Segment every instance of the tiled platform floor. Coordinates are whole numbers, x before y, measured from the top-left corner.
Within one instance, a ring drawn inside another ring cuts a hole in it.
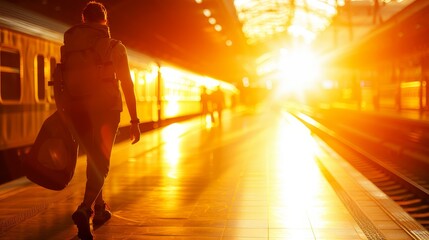
[[[94,230],[95,239],[156,239],[231,240],[293,239],[297,240],[412,239],[384,212],[378,206],[358,182],[361,176],[324,149],[305,127],[290,115],[267,112],[246,111],[225,113],[222,124],[207,125],[198,118],[142,134],[141,142],[135,145],[125,142],[116,145],[113,152],[111,171],[105,186],[105,197],[114,213],[112,219],[104,225]],[[47,190],[28,182],[25,178],[0,186],[0,239],[76,239],[77,230],[70,217],[81,201],[85,180],[85,158],[81,157],[72,183],[65,190],[58,192]],[[325,162],[327,169],[335,170],[332,175],[341,177],[339,183],[346,184],[343,190],[325,178],[315,161]],[[351,213],[350,206],[345,204],[354,205],[371,216],[365,218],[371,226],[376,226],[376,236]],[[349,198],[336,194],[341,191],[350,192]]]

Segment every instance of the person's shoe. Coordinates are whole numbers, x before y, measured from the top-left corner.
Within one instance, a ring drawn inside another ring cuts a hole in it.
[[[94,211],[95,213],[93,219],[93,224],[96,225],[101,225],[108,221],[111,218],[112,214],[109,209],[108,205],[105,203],[101,205],[96,204],[95,206],[94,204]]]
[[[72,218],[74,222],[78,229],[78,237],[83,240],[93,240],[93,236],[91,232],[90,226],[90,222],[89,221],[91,216],[93,212],[92,210],[83,204],[82,203],[72,215]]]

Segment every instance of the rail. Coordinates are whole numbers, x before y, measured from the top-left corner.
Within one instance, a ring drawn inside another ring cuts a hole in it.
[[[429,239],[429,233],[415,230],[421,227],[429,230],[429,178],[426,173],[429,165],[429,159],[426,148],[421,145],[426,141],[428,130],[427,125],[416,124],[411,121],[400,121],[396,119],[392,121],[377,121],[376,117],[370,118],[362,118],[362,116],[343,115],[337,112],[313,112],[309,111],[305,114],[299,111],[291,113],[301,121],[336,151],[346,159],[358,170],[401,207],[422,226],[417,226],[409,221],[397,221],[399,225],[415,239]],[[416,141],[413,137],[404,138],[404,129],[417,129],[420,134],[420,141]]]

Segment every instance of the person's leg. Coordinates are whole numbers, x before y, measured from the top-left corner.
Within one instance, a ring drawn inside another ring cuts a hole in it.
[[[222,120],[222,114],[223,108],[220,104],[218,107],[218,114],[219,122],[223,121]]]
[[[107,124],[103,124],[99,132],[99,142],[101,142],[101,149],[102,154],[108,161],[109,165],[102,164],[101,169],[102,169],[100,175],[105,173],[103,180],[103,186],[104,184],[104,180],[109,170],[111,152],[115,139],[119,121],[119,113],[114,113],[107,116],[106,115],[106,119],[110,119]],[[112,215],[108,206],[103,198],[103,191],[101,186],[101,189],[95,200],[94,206],[94,210],[93,225],[100,225],[104,223],[110,219]]]
[[[71,129],[74,135],[77,139],[80,147],[84,149],[85,153],[92,146],[88,144],[92,138],[92,132],[93,124],[91,120],[90,114],[88,112],[78,108],[76,108],[76,111],[71,111],[69,115],[70,120],[72,124]],[[78,231],[78,235],[80,239],[93,239],[90,227],[89,220],[93,213],[92,209],[90,204],[88,205],[82,202],[77,209],[72,215],[73,222],[77,225]],[[91,160],[87,159],[87,163]]]
[[[110,112],[106,113],[97,113],[93,118],[94,125],[93,129],[92,138],[88,144],[90,146],[87,151],[88,156],[87,171],[87,181],[83,203],[88,206],[92,206],[95,202],[100,204],[104,203],[101,191],[108,173],[110,165],[110,157],[116,134],[119,122],[119,112]]]
[[[101,225],[108,221],[111,218],[112,214],[109,207],[105,201],[103,200],[102,193],[102,189],[96,200],[94,205],[94,209],[93,224],[96,225]]]
[[[105,202],[103,196],[103,191],[102,188],[96,199],[94,204],[97,205],[101,205],[105,204]]]
[[[78,229],[78,236],[83,239],[92,239],[92,234],[90,228],[89,220],[93,213],[92,206],[98,197],[104,184],[104,180],[107,176],[109,170],[111,150],[114,142],[119,121],[119,112],[115,112],[113,113],[85,113],[78,115],[74,115],[74,123],[78,137],[79,142],[85,149],[87,156],[87,179],[84,198],[82,203],[74,213],[73,212],[72,218]],[[102,195],[101,195],[98,201],[102,201]]]

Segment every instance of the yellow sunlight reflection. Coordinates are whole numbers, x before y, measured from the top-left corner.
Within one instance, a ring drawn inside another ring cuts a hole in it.
[[[178,176],[178,164],[181,156],[180,147],[180,135],[184,133],[185,129],[184,126],[178,123],[176,123],[166,127],[161,134],[163,139],[169,139],[165,142],[163,154],[165,161],[161,164],[163,164],[163,168],[167,173],[166,175],[167,177],[176,179]]]
[[[284,113],[285,120],[289,123],[282,126],[278,134],[277,147],[278,151],[277,155],[279,159],[276,159],[274,164],[273,183],[272,189],[273,195],[277,196],[272,204],[276,206],[286,204],[293,207],[282,208],[286,217],[295,219],[295,214],[302,215],[302,208],[308,207],[311,203],[320,193],[322,188],[321,184],[319,171],[314,161],[318,149],[317,144],[311,135],[311,131],[290,114]],[[296,197],[298,194],[299,198]]]

